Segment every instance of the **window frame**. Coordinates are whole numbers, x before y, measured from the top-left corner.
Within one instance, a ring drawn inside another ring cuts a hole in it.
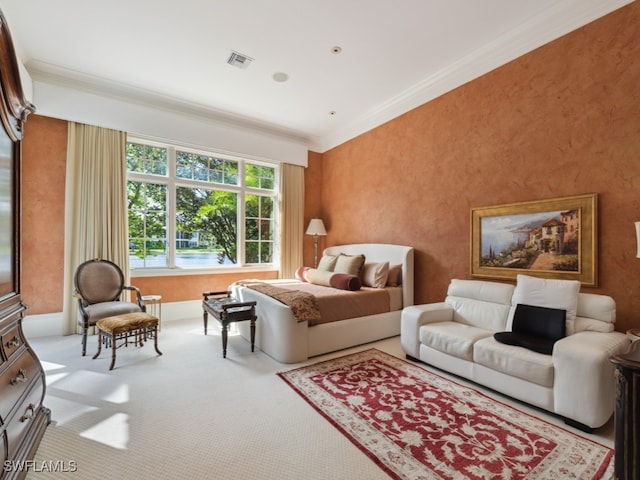
[[[192,147],[149,139],[138,136],[129,136],[125,142],[166,149],[167,153],[166,175],[148,173],[132,172],[126,167],[126,181],[136,181],[166,185],[167,247],[167,265],[162,267],[130,267],[131,274],[137,276],[188,275],[192,274],[258,271],[278,271],[280,248],[279,227],[280,223],[278,207],[280,203],[279,164],[229,154],[213,150]],[[176,244],[177,234],[176,213],[177,187],[195,188],[204,188],[215,191],[225,191],[239,194],[236,231],[237,263],[230,265],[176,266]],[[271,263],[245,263],[246,224],[245,207],[247,194],[272,198],[274,230],[273,235],[273,254]],[[178,178],[176,168],[178,151],[217,158],[238,163],[238,185],[233,185],[189,179]],[[246,186],[246,172],[245,168],[247,164],[274,169],[273,190],[251,187]]]

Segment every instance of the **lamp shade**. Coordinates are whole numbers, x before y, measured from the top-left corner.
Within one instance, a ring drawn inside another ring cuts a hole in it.
[[[636,233],[637,241],[637,258],[640,258],[640,222],[635,222]]]
[[[325,227],[322,220],[317,218],[315,218],[310,220],[306,233],[308,235],[321,235],[323,236],[327,234]]]

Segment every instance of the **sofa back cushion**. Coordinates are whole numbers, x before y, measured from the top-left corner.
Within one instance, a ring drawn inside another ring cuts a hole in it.
[[[609,296],[599,294],[581,293],[578,296],[577,313],[574,328],[574,332],[585,331],[595,331],[608,333],[614,331],[614,324],[616,320],[616,304],[613,298]]]
[[[575,330],[574,325],[577,312],[578,296],[580,285],[579,281],[570,280],[548,279],[534,277],[526,275],[517,275],[517,283],[512,300],[512,309],[509,315],[508,327],[507,330],[512,330],[512,321],[515,310],[517,304],[524,304],[543,307],[561,309],[566,311],[566,331],[567,335],[573,334]]]
[[[488,330],[494,332],[505,330],[514,288],[512,285],[486,281],[453,279],[449,286],[445,302],[454,308],[453,320],[460,323]]]

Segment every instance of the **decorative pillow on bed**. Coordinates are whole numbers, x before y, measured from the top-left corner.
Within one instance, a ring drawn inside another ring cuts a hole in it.
[[[383,288],[386,286],[389,272],[389,262],[381,262],[379,263],[365,263],[362,270],[362,285],[365,286],[379,288]]]
[[[338,257],[333,271],[337,273],[342,273],[350,275],[360,276],[362,268],[365,262],[365,256],[361,254],[362,255],[352,255],[340,254]]]
[[[317,269],[327,271],[334,271],[335,266],[339,255],[323,255],[321,259],[318,264]]]
[[[402,269],[401,271],[402,265],[400,264],[389,265],[389,269],[386,286],[392,287],[396,287],[402,285]]]
[[[361,288],[361,279],[357,276],[315,269],[306,267],[301,267],[296,273],[296,277],[301,280],[314,284],[331,287],[344,290],[356,291]]]

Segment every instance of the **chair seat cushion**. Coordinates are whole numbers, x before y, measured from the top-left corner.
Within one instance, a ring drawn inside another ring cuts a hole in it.
[[[87,306],[85,309],[88,315],[88,321],[89,325],[93,325],[100,319],[113,316],[117,316],[129,313],[136,312],[140,313],[141,311],[140,307],[135,303],[116,301],[112,301],[108,302],[103,302]]]
[[[97,327],[104,332],[112,335],[120,333],[127,332],[158,325],[158,318],[150,314],[143,312],[135,312],[121,315],[113,316],[101,319],[96,323]]]

